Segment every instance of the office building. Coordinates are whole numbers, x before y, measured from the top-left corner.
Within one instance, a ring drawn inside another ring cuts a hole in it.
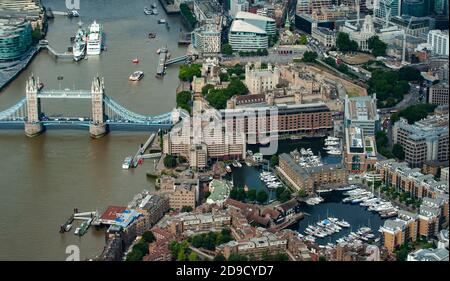
[[[234,51],[254,51],[263,50],[268,48],[268,35],[265,30],[244,21],[235,19],[233,21],[228,35],[229,43]]]
[[[249,4],[247,0],[229,0],[230,2],[230,8],[229,12],[232,19],[236,18],[236,14],[239,12],[244,11],[248,11],[249,7]]]
[[[443,82],[433,85],[428,88],[428,101],[430,104],[441,105],[448,105],[449,103],[449,84],[446,82]]]
[[[378,0],[378,4],[374,8],[374,16],[383,20],[385,19],[387,14],[391,16],[401,16],[401,8],[402,0]]]
[[[312,38],[316,40],[324,46],[327,47],[334,47],[336,44],[336,32],[327,28],[323,27],[315,27],[317,28],[313,28],[311,34]]]
[[[22,19],[4,19],[0,18],[0,61],[11,61],[19,59],[30,49],[32,42],[32,36],[31,34],[32,30],[30,22]]]
[[[263,16],[257,14],[241,11],[236,13],[235,20],[240,20],[255,26],[263,30],[268,34],[266,35],[271,35],[275,34],[276,30],[276,25],[275,20],[269,17]]]
[[[449,56],[449,34],[447,29],[447,31],[435,30],[430,30],[427,37],[427,42],[432,48],[432,52],[437,55],[444,56]]]
[[[428,16],[432,14],[434,9],[434,0],[402,0],[401,13],[401,15],[407,15],[417,17],[423,17]]]
[[[374,136],[376,131],[378,131],[380,127],[380,117],[377,111],[377,102],[375,94],[372,96],[363,96],[348,98],[350,97],[346,96],[345,101],[344,115],[345,123],[345,127],[349,127],[351,125],[361,128],[365,136]]]
[[[448,161],[449,145],[448,115],[442,115],[440,116],[434,115],[419,121],[418,121],[413,124],[408,124],[407,120],[402,118],[394,124],[392,132],[393,132],[393,142],[402,145],[405,153],[405,161],[409,163],[412,167],[421,167],[425,161],[437,160],[438,161]]]

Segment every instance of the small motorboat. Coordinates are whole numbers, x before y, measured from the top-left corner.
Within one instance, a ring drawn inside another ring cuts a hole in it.
[[[42,90],[44,87],[44,83],[40,82],[38,85],[38,90]]]
[[[149,38],[152,39],[156,37],[156,33],[150,32],[148,35]]]
[[[129,78],[130,81],[137,81],[141,80],[144,75],[144,72],[142,71],[136,71],[132,73]]]
[[[157,49],[156,53],[159,54],[161,53],[161,49]]]
[[[152,10],[151,10],[146,7],[144,9],[144,13],[147,15],[152,15],[153,14]]]
[[[132,60],[133,65],[134,64],[138,64],[139,62],[140,61],[136,58]]]

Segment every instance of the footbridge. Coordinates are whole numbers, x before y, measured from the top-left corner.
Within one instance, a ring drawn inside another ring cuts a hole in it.
[[[40,134],[47,126],[72,126],[89,128],[90,135],[95,138],[103,136],[112,128],[119,128],[122,130],[131,130],[142,129],[156,131],[160,129],[167,130],[182,119],[190,116],[187,111],[180,109],[175,109],[170,112],[158,115],[149,116],[133,112],[124,107],[105,94],[104,80],[99,77],[95,77],[91,85],[91,90],[45,90],[39,89],[40,82],[38,77],[30,76],[26,83],[26,97],[22,99],[14,105],[0,112],[0,128],[24,128],[26,135],[32,137]],[[41,110],[41,99],[91,99],[92,116],[88,117],[56,117],[46,116]]]

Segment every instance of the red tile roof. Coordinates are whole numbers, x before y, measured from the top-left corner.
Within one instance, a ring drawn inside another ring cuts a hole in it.
[[[100,219],[105,220],[115,220],[117,215],[115,214],[124,212],[127,208],[122,206],[108,206],[108,207],[105,212],[101,215]]]

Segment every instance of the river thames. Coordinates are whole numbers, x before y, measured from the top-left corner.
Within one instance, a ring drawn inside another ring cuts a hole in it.
[[[103,210],[109,205],[126,205],[138,191],[154,188],[153,182],[146,178],[145,173],[151,165],[147,163],[135,170],[123,171],[121,165],[124,157],[135,153],[140,143],[144,142],[149,134],[144,132],[112,132],[104,138],[94,140],[90,138],[87,130],[58,130],[50,129],[40,136],[30,139],[20,130],[0,130],[0,153],[3,159],[0,164],[1,177],[0,186],[2,218],[0,222],[0,260],[64,260],[66,246],[73,244],[79,245],[82,259],[92,257],[100,253],[104,245],[104,231],[91,230],[81,238],[71,233],[62,234],[58,232],[59,227],[68,217],[75,207],[82,211]],[[57,52],[65,52],[70,45],[70,37],[75,35],[79,19],[87,28],[94,19],[103,24],[106,37],[105,44],[108,49],[98,57],[91,57],[78,63],[61,61],[56,61],[45,52],[40,53],[27,68],[8,86],[0,94],[0,111],[10,107],[25,96],[25,81],[33,73],[41,79],[47,89],[69,88],[90,89],[90,84],[96,74],[105,78],[106,94],[131,111],[148,115],[160,114],[172,110],[175,105],[175,93],[178,82],[178,69],[176,65],[168,68],[164,79],[154,78],[158,59],[155,51],[166,43],[173,57],[185,54],[186,48],[177,46],[178,32],[181,26],[179,16],[167,16],[157,0],[160,15],[147,17],[142,10],[150,1],[94,0],[81,0],[80,17],[71,19],[59,16],[49,22],[48,41]],[[90,116],[90,101],[68,100],[43,101],[43,110],[47,115]],[[64,0],[43,0],[42,4],[56,11],[66,11]],[[128,83],[128,76],[135,70],[145,71],[145,77],[137,84]],[[165,17],[171,27],[169,32],[164,25],[157,25],[157,19]],[[157,32],[157,38],[152,40],[147,38],[148,32]],[[141,61],[138,65],[131,64],[131,60],[136,57]],[[57,76],[63,76],[63,81],[58,81]]]

